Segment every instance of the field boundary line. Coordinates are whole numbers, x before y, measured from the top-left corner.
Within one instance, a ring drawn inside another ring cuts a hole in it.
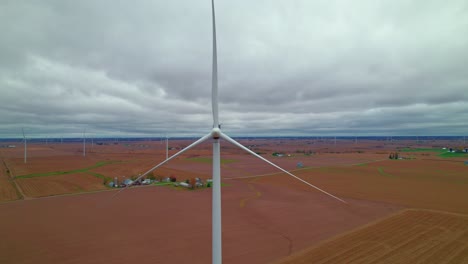
[[[22,200],[26,200],[31,198],[27,196],[26,196],[23,191],[20,185],[16,182],[12,172],[6,162],[4,158],[2,158],[2,161],[7,171],[6,172],[8,177],[8,181],[12,184],[16,191],[18,196],[18,199],[12,201]],[[7,202],[9,201],[4,201]]]
[[[263,194],[254,187],[254,182],[257,180],[255,179],[254,179],[247,183],[248,188],[255,194],[248,196],[240,200],[239,205],[240,208],[244,208],[246,206],[247,202],[251,200],[260,198],[262,195]]]
[[[412,208],[409,210],[416,211],[420,211],[436,213],[455,216],[461,217],[465,217],[468,218],[468,214],[458,213],[446,211],[432,209],[416,208]]]

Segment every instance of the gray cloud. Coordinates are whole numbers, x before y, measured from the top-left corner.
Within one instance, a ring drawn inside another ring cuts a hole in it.
[[[461,135],[468,133],[468,71],[465,66],[468,59],[468,3],[464,1],[303,1],[217,1],[220,114],[224,130],[235,135],[274,135],[361,134],[386,135],[428,134]],[[0,30],[2,34],[0,45],[0,137],[19,136],[22,126],[36,136],[80,133],[84,127],[100,136],[117,134],[136,135],[201,135],[211,128],[211,32],[210,3],[187,1],[155,1],[143,0],[134,2],[96,1],[7,1],[0,2]]]

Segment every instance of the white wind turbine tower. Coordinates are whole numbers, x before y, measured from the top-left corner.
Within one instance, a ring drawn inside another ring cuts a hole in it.
[[[221,131],[218,115],[218,87],[217,64],[216,28],[215,21],[214,0],[212,0],[212,18],[213,40],[212,83],[212,103],[213,125],[212,131],[199,139],[141,175],[135,180],[138,181],[157,168],[188,150],[205,141],[211,138],[213,143],[212,182],[212,263],[218,264],[222,264],[222,239],[221,216],[221,190],[220,155],[220,138],[225,140],[249,153],[273,166],[292,177],[329,196],[341,202],[346,203],[345,201],[305,181],[262,157],[236,141]],[[128,187],[122,189],[114,195],[115,196],[122,191],[128,188]]]
[[[83,132],[83,157],[87,156],[86,155],[86,127]]]
[[[27,140],[25,136],[24,129],[23,127],[22,130],[23,137],[24,147],[24,163],[27,163]]]
[[[168,141],[168,137],[166,133],[166,161],[168,158],[168,152],[169,148]]]

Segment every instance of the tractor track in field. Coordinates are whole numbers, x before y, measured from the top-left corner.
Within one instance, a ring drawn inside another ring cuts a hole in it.
[[[251,220],[249,222],[253,225],[260,229],[265,231],[271,233],[278,235],[287,241],[288,249],[288,251],[287,256],[292,255],[291,254],[293,250],[293,240],[288,236],[282,232],[279,231],[274,228],[269,228],[263,223],[259,223],[255,221]],[[248,188],[254,193],[250,196],[244,198],[240,200],[239,205],[240,209],[245,208],[245,207],[248,201],[255,199],[259,199],[262,195],[262,192],[261,192],[255,188],[254,183],[257,179],[251,179],[247,184]],[[262,219],[262,221],[266,221],[266,219]]]

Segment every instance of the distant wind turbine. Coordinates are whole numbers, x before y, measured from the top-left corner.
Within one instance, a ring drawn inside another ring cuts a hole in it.
[[[24,147],[24,163],[27,163],[27,140],[25,136],[24,129],[23,127],[22,130],[23,137]]]
[[[168,142],[168,137],[166,133],[166,161],[168,158],[169,147]]]
[[[86,155],[86,127],[83,132],[83,157],[87,156]]]
[[[209,139],[212,139],[213,148],[212,167],[212,240],[212,263],[218,264],[222,264],[222,239],[221,216],[221,184],[220,161],[220,138],[221,138],[238,147],[269,164],[292,177],[338,201],[345,203],[345,201],[296,176],[254,152],[236,141],[221,131],[221,127],[219,122],[218,109],[218,86],[217,63],[216,27],[215,20],[214,0],[212,0],[212,19],[213,41],[212,81],[212,104],[213,126],[210,132],[191,144],[144,173],[135,180],[138,181],[165,163],[192,148]],[[128,188],[128,186],[119,191],[114,196]]]

